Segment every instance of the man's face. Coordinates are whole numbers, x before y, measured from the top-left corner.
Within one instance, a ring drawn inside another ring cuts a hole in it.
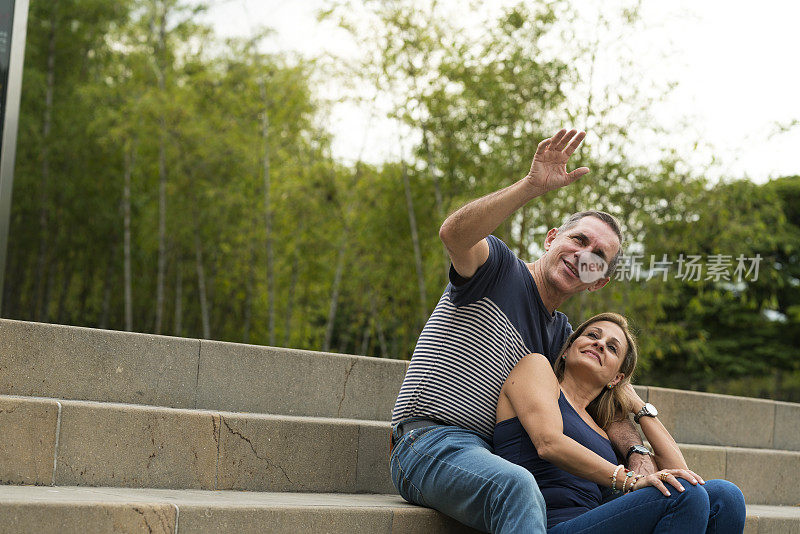
[[[603,287],[610,279],[604,275],[586,277],[587,269],[593,267],[594,262],[587,263],[588,258],[599,258],[608,263],[619,250],[619,240],[611,227],[601,220],[591,215],[579,220],[576,225],[560,233],[554,229],[549,232],[545,241],[544,270],[545,281],[559,292],[571,295],[587,289],[592,291]]]

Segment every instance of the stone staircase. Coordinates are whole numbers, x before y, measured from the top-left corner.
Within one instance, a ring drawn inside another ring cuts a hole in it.
[[[4,320],[0,322],[0,533],[212,532],[341,533],[448,533],[468,530],[437,512],[405,503],[395,492],[388,475],[388,420],[408,362]],[[640,395],[660,408],[661,418],[680,444],[690,466],[707,479],[726,478],[741,486],[748,504],[747,534],[800,533],[800,405],[648,387],[639,387]]]

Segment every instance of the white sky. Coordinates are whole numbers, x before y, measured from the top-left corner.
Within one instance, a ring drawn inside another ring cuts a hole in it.
[[[637,50],[642,52],[644,76],[656,81],[677,81],[678,85],[669,98],[652,110],[657,120],[670,130],[670,141],[679,149],[693,151],[686,157],[691,161],[708,161],[713,154],[718,164],[709,172],[715,177],[748,177],[760,183],[771,177],[800,174],[800,126],[776,135],[777,125],[800,119],[800,30],[800,3],[792,0],[763,0],[757,4],[741,0],[674,0],[667,2],[644,0],[642,13],[647,31],[630,39]],[[206,16],[220,36],[249,36],[258,27],[270,27],[277,31],[267,45],[270,50],[293,51],[311,57],[328,50],[346,56],[356,53],[356,46],[343,31],[316,22],[315,14],[325,0],[218,0]],[[397,155],[398,135],[388,123],[370,115],[370,110],[342,103],[331,111],[329,127],[334,135],[334,155],[345,160],[354,160],[363,149],[363,159],[376,163]],[[589,11],[603,4],[602,0],[584,0],[575,2]],[[673,51],[665,61],[660,56],[669,50]],[[631,148],[647,152],[647,146]]]

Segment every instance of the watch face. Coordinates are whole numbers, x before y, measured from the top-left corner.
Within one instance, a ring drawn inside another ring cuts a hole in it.
[[[653,416],[657,416],[658,412],[654,405],[650,404],[651,403],[646,403],[645,406],[647,413]]]
[[[645,446],[641,445],[635,445],[634,447],[634,451],[640,453],[645,454],[649,454],[649,451]]]

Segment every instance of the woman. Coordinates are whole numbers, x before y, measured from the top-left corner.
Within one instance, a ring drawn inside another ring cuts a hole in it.
[[[677,445],[657,417],[641,416],[638,421],[654,452],[654,459],[660,471],[648,476],[639,475],[620,466],[604,429],[612,421],[640,411],[645,405],[629,382],[637,362],[637,346],[624,317],[610,312],[593,317],[579,326],[567,340],[552,368],[544,355],[532,354],[524,357],[511,372],[500,393],[494,437],[495,453],[530,470],[535,476],[545,499],[549,534],[590,532],[594,534],[613,533],[742,533],[745,520],[744,498],[738,487],[725,480],[704,481],[689,469]],[[601,504],[603,499],[613,493],[620,493],[620,497]]]

